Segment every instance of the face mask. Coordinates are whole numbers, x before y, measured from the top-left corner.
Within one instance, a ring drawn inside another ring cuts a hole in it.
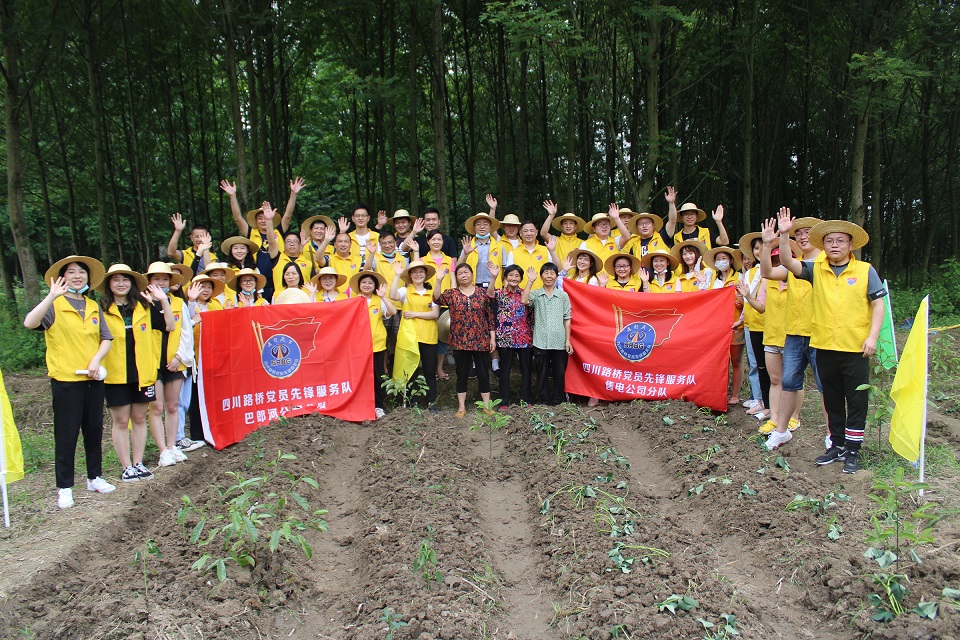
[[[721,271],[727,270],[729,268],[730,264],[729,260],[722,259],[720,260],[716,260],[715,263],[716,268]]]
[[[393,252],[389,254],[382,252],[381,253],[382,257],[388,260],[393,260],[396,255],[396,251]]]
[[[490,233],[482,235],[480,234],[476,234],[476,238],[479,240],[486,240],[490,238]]]
[[[89,290],[89,285],[84,285],[83,287],[79,289],[75,289],[71,287],[68,287],[68,291],[74,294],[82,294]]]
[[[160,288],[164,294],[169,294],[171,288],[167,287]]]

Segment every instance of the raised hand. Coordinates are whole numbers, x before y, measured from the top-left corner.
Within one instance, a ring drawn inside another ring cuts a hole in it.
[[[365,249],[368,256],[375,254],[378,247],[368,239],[365,245]]]
[[[619,206],[615,203],[610,203],[608,209],[608,214],[611,218],[616,219],[620,218],[619,210]]]
[[[219,187],[230,196],[235,196],[237,191],[236,182],[232,183],[227,180],[221,180]]]
[[[773,242],[777,237],[777,230],[776,232],[777,220],[774,218],[770,218],[761,224],[761,234],[763,242],[768,244]]]
[[[544,208],[547,212],[549,217],[552,217],[556,215],[558,211],[558,207],[552,200],[547,200],[542,203]]]
[[[379,210],[377,213],[377,224],[378,228],[381,228],[388,223],[387,212],[384,210]]]
[[[294,194],[298,194],[305,185],[305,181],[301,177],[297,176],[295,179],[290,181],[290,191]]]
[[[447,271],[445,267],[441,266],[437,268],[435,278],[438,285],[445,279],[449,272]]]
[[[65,278],[60,277],[56,279],[51,279],[50,286],[50,298],[56,298],[67,293],[68,289]]]
[[[318,290],[316,285],[312,281],[304,283],[303,287],[308,293],[313,300]]]
[[[405,269],[405,266],[401,260],[394,260],[392,264],[394,272],[398,276],[402,274]]]
[[[574,261],[572,256],[568,254],[565,258],[564,262],[563,267],[566,272],[571,273],[574,269]]]
[[[639,274],[641,281],[645,284],[649,284],[650,280],[650,274],[649,270],[645,267],[641,267]]]
[[[462,242],[463,252],[465,256],[474,251],[474,247],[472,242],[472,238],[469,236],[464,236],[461,241]]]
[[[550,235],[545,244],[546,248],[550,251],[554,251],[556,247],[557,243],[557,236]]]
[[[341,217],[337,219],[339,231],[341,233],[347,233],[349,230],[349,226],[350,222],[344,217]]]
[[[668,204],[676,204],[677,193],[674,187],[671,186],[667,186],[665,195],[663,196]]]
[[[698,258],[694,268],[694,273],[696,280],[700,283],[705,283],[707,275],[705,271],[702,270],[701,266],[702,262],[702,258]]]
[[[423,218],[419,218],[414,221],[412,226],[413,230],[412,235],[417,235],[423,232],[425,228],[425,222]]]
[[[538,276],[536,269],[532,265],[526,269],[526,276],[529,284],[530,283],[536,280]]]
[[[301,246],[306,245],[309,239],[308,237],[308,233],[302,229],[301,228],[300,237],[300,242]]]
[[[269,221],[275,217],[276,213],[269,202],[264,201],[262,204],[262,208],[264,215],[265,219]]]
[[[187,288],[187,296],[189,302],[196,302],[198,298],[201,291],[201,282],[194,282]]]
[[[492,261],[488,261],[486,265],[489,272],[491,276],[491,279],[496,279],[496,278],[500,272],[500,266]]]
[[[387,293],[387,285],[385,284],[380,284],[376,290],[376,295],[381,298],[385,297]]]
[[[610,277],[608,273],[603,271],[597,273],[598,284],[602,287],[606,287],[609,281]]]
[[[712,218],[717,222],[722,222],[724,213],[724,208],[722,204],[719,204],[716,209],[712,211]]]
[[[183,232],[186,226],[186,221],[182,217],[179,212],[170,217],[174,227],[177,232]]]
[[[337,232],[335,228],[331,226],[326,227],[324,237],[328,244],[334,241],[335,237],[336,239]]]
[[[778,213],[778,220],[777,220],[780,233],[788,233],[794,228],[794,220],[791,216],[790,208],[781,207]]]
[[[487,204],[490,209],[496,209],[498,205],[498,201],[493,195],[488,193],[485,198]]]

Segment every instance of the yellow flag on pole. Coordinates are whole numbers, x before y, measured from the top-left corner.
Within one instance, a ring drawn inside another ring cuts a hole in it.
[[[392,376],[395,381],[404,383],[410,379],[418,367],[420,360],[419,348],[414,321],[410,319],[401,318],[395,350],[393,372]]]
[[[928,359],[928,296],[921,303],[911,330],[901,356],[890,394],[891,398],[896,404],[891,421],[889,440],[894,450],[900,455],[911,462],[916,462],[921,456],[922,440],[925,432]]]
[[[0,413],[2,413],[2,438],[0,438],[0,472],[6,484],[22,479],[24,475],[22,450],[19,435],[14,423],[11,405],[3,380],[2,373],[0,373]]]

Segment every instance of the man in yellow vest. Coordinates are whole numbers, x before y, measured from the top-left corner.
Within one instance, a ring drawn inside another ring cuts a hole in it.
[[[293,230],[288,230],[283,233],[283,250],[281,251],[278,242],[277,236],[274,232],[274,222],[276,213],[266,201],[262,208],[266,225],[265,234],[268,239],[268,251],[271,261],[273,290],[277,292],[284,290],[283,272],[290,263],[295,264],[300,272],[303,282],[310,282],[316,271],[316,263],[302,255],[299,233]]]
[[[860,226],[845,221],[833,220],[818,223],[811,228],[809,242],[825,252],[824,260],[802,261],[795,259],[789,250],[789,233],[795,225],[788,209],[781,209],[778,221],[780,234],[782,264],[799,279],[811,282],[813,314],[810,346],[816,349],[816,355],[832,446],[815,460],[818,465],[826,465],[838,460],[844,461],[843,473],[856,473],[859,469],[859,451],[862,444],[868,405],[868,390],[859,388],[869,383],[870,371],[870,358],[875,352],[884,313],[883,297],[888,294],[874,268],[868,263],[856,259],[853,252],[867,244],[869,236]]]
[[[555,254],[561,266],[564,263],[569,252],[579,249],[582,241],[578,235],[587,222],[571,212],[566,213],[557,218],[558,207],[552,200],[545,200],[542,205],[547,212],[547,216],[540,230],[540,234],[545,243],[550,244],[551,238],[556,238]],[[555,236],[550,233],[551,227],[560,232],[560,236]]]
[[[217,260],[216,255],[209,251],[213,243],[209,232],[205,226],[198,224],[193,227],[189,237],[191,246],[183,250],[177,249],[179,240],[186,226],[186,222],[178,212],[170,217],[174,227],[174,231],[168,243],[167,252],[169,256],[178,262],[191,268],[193,275],[202,272],[207,265]]]
[[[673,187],[667,187],[665,198],[669,205],[667,221],[665,227],[667,235],[673,237],[674,244],[689,240],[697,240],[704,244],[708,250],[714,246],[708,228],[698,226],[698,223],[706,219],[707,214],[693,203],[689,202],[683,204],[678,211],[676,204],[677,193]],[[724,246],[729,244],[729,237],[723,223],[724,210],[723,205],[718,205],[711,215],[717,225],[719,233],[716,237],[716,246]],[[680,230],[676,229],[678,220],[681,226]]]

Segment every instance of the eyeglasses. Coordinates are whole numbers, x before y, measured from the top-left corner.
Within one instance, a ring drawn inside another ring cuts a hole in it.
[[[849,244],[850,240],[846,238],[834,238],[830,239],[824,238],[822,243],[826,246],[843,246]]]

